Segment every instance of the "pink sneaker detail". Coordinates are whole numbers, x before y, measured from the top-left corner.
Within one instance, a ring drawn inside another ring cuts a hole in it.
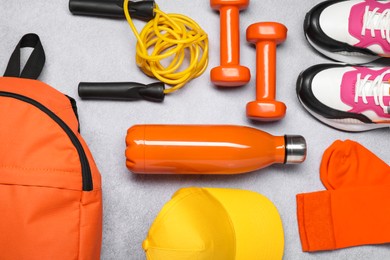
[[[366,28],[365,35],[362,35],[362,32],[364,20],[364,15],[366,11],[366,7],[368,6],[370,12],[374,12],[374,9],[379,9],[375,12],[379,15],[386,11],[390,9],[390,3],[381,3],[374,0],[366,0],[364,2],[357,4],[351,8],[349,19],[349,33],[360,41],[359,43],[355,44],[356,47],[365,48],[374,45],[379,45],[383,50],[384,54],[379,54],[382,56],[390,56],[390,43],[383,37],[380,29],[375,29],[375,37],[372,37],[371,33],[371,29]],[[389,13],[385,16],[390,16],[390,11]],[[390,28],[387,28],[388,31]]]
[[[361,80],[368,76],[368,80],[372,82],[378,77],[379,77],[384,73],[390,69],[388,68],[384,68],[380,70],[372,70],[368,68],[364,67],[353,67],[357,70],[347,72],[344,74],[340,90],[341,100],[346,104],[353,108],[347,112],[356,113],[362,113],[365,111],[373,111],[379,116],[385,118],[390,118],[389,109],[390,101],[390,97],[389,93],[381,97],[385,106],[387,106],[387,110],[380,105],[375,103],[375,97],[372,95],[366,95],[367,103],[364,103],[364,100],[362,96],[359,96],[357,102],[355,102],[355,95],[357,90],[358,78],[359,75]],[[382,82],[377,84],[381,84],[390,80],[390,72],[385,74]]]

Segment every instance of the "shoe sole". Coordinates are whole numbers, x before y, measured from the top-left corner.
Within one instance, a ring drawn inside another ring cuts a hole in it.
[[[298,99],[299,101],[305,109],[310,114],[319,121],[326,125],[338,130],[349,132],[362,132],[369,131],[381,128],[390,128],[389,125],[378,124],[374,123],[370,124],[363,123],[359,120],[354,118],[332,119],[326,118],[308,108],[305,104],[301,99],[299,94],[298,95]],[[299,93],[303,82],[302,73],[298,76],[297,87],[297,94]]]
[[[364,64],[369,63],[381,58],[380,56],[365,55],[365,54],[353,52],[346,52],[348,51],[340,52],[336,53],[325,50],[316,45],[309,37],[306,33],[305,35],[307,40],[312,47],[317,51],[327,57],[335,61],[338,61],[353,65],[353,64],[357,65],[358,64]]]

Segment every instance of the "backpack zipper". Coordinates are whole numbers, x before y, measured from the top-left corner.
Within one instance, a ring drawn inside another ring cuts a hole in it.
[[[81,164],[82,176],[82,191],[92,191],[93,187],[92,176],[90,166],[86,155],[82,145],[74,133],[65,122],[50,110],[46,107],[37,101],[25,96],[13,93],[0,91],[0,96],[7,97],[19,100],[34,106],[46,114],[54,121],[59,125],[68,136],[78,153]]]

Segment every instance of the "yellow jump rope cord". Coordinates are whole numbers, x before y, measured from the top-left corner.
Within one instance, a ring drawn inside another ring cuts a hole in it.
[[[128,0],[124,0],[123,7],[126,18],[137,39],[136,52],[136,63],[146,75],[156,78],[166,84],[172,87],[165,90],[166,94],[171,93],[181,88],[187,83],[193,79],[203,74],[208,65],[208,55],[209,47],[208,36],[200,26],[194,21],[188,17],[178,14],[167,14],[161,11],[156,4],[154,11],[156,15],[154,19],[148,22],[139,34],[128,11]],[[187,67],[183,69],[183,63],[189,58]],[[161,64],[163,60],[168,65]]]

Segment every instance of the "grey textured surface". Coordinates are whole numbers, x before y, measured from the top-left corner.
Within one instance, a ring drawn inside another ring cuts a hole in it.
[[[68,0],[49,1],[45,0],[0,0],[0,71],[4,71],[10,54],[22,35],[31,31],[39,34],[46,50],[47,62],[40,79],[67,94],[77,98],[82,133],[92,152],[102,175],[104,198],[104,223],[102,259],[145,259],[141,245],[151,224],[161,208],[178,188],[192,186],[223,187],[247,189],[263,194],[273,201],[280,211],[285,231],[285,259],[390,259],[390,245],[368,246],[312,254],[302,253],[297,227],[295,194],[325,189],[319,181],[319,165],[323,151],[336,139],[350,139],[360,142],[390,164],[389,146],[390,142],[388,129],[356,134],[344,133],[327,127],[312,118],[300,105],[295,95],[295,82],[300,71],[312,65],[329,61],[321,57],[309,47],[304,38],[302,26],[305,13],[320,0],[252,0],[249,9],[241,14],[241,34],[242,38],[241,59],[243,64],[251,68],[253,75],[255,70],[255,49],[245,42],[245,30],[251,23],[262,21],[276,21],[284,23],[289,29],[287,42],[278,48],[278,78],[277,98],[288,105],[287,117],[280,122],[267,124],[254,124],[245,118],[245,104],[254,98],[255,78],[245,87],[232,90],[219,90],[213,87],[209,80],[209,70],[219,64],[219,15],[210,9],[208,0],[158,0],[161,9],[167,12],[185,14],[197,21],[209,34],[211,51],[209,68],[203,76],[193,81],[182,90],[168,97],[163,104],[143,102],[128,103],[124,102],[91,102],[80,101],[77,95],[77,86],[79,81],[128,81],[153,82],[135,66],[134,55],[135,40],[126,21],[73,16],[68,12]],[[261,171],[238,176],[134,176],[126,170],[124,153],[126,130],[133,124],[231,124],[252,126],[276,135],[299,134],[306,137],[308,144],[308,157],[304,164],[293,166],[273,166]],[[136,25],[140,30],[144,23],[136,21]]]

